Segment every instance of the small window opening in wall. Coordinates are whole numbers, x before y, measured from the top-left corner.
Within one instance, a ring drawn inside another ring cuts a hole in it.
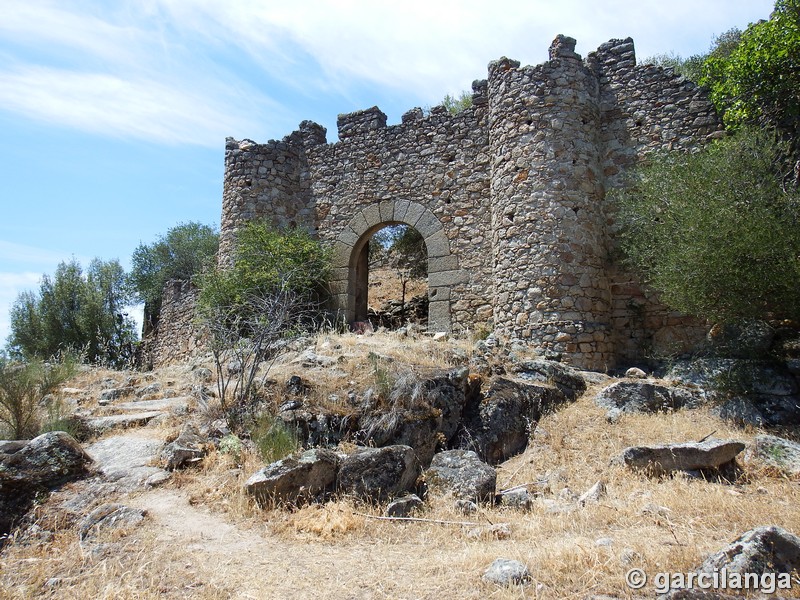
[[[409,323],[416,323],[426,327],[428,318],[428,258],[424,237],[415,229],[406,225],[389,225],[374,233],[365,247],[366,258],[365,273],[358,275],[360,283],[366,290],[366,317],[375,328],[380,327],[396,329]]]

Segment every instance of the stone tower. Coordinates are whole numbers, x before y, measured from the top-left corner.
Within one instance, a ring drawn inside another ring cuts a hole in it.
[[[503,59],[489,64],[489,141],[492,159],[491,183],[494,298],[494,324],[498,335],[526,340],[556,353],[583,356],[582,364],[589,368],[602,368],[613,363],[613,342],[610,333],[610,291],[607,276],[608,251],[606,240],[600,132],[600,96],[598,79],[574,51],[575,39],[558,36],[550,49],[550,61],[539,66],[519,68],[519,62]]]

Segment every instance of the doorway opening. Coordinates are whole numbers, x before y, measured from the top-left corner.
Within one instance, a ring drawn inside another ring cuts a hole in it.
[[[383,327],[394,330],[411,323],[427,327],[428,317],[428,259],[425,240],[417,230],[405,224],[390,224],[374,232],[359,254],[356,267],[356,321],[368,320],[374,328]]]

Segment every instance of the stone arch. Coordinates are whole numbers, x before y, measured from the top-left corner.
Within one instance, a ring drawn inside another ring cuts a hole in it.
[[[415,228],[424,238],[428,255],[429,331],[450,331],[452,326],[451,319],[451,286],[467,281],[466,273],[460,269],[457,257],[451,253],[449,240],[439,219],[424,205],[406,200],[387,200],[367,206],[357,211],[339,235],[333,246],[331,288],[334,310],[349,323],[366,317],[366,253],[365,249],[372,234],[387,225],[402,224]]]

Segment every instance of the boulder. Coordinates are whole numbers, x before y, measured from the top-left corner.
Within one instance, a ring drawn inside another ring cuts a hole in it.
[[[320,496],[332,491],[336,481],[340,457],[331,450],[318,448],[306,451],[298,456],[291,456],[268,465],[251,476],[244,485],[245,491],[254,497],[261,504],[267,504],[272,502],[293,504]]]
[[[438,453],[434,456],[430,467],[425,473],[425,481],[432,492],[450,493],[457,499],[481,502],[493,502],[496,486],[496,470],[481,460],[477,453],[467,450],[450,450]]]
[[[342,461],[337,478],[337,487],[340,492],[361,498],[379,501],[415,490],[421,468],[415,452],[412,447],[401,445],[393,445],[380,448],[362,448],[349,455]]]
[[[172,471],[202,460],[206,453],[206,440],[202,438],[196,426],[190,423],[185,425],[177,438],[165,446],[160,455],[161,462],[165,469]]]
[[[412,447],[415,451],[417,458],[423,467],[429,465],[440,442],[438,434],[442,423],[441,412],[433,409],[427,405],[412,409],[397,408],[384,412],[378,412],[362,418],[362,425],[363,429],[359,434],[359,439],[362,443],[378,447],[393,445],[402,445]]]
[[[496,465],[525,450],[530,437],[532,428],[542,415],[566,401],[566,396],[558,387],[543,383],[502,377],[497,377],[492,382],[478,408],[478,414],[473,416],[465,425],[466,430],[460,442],[460,447],[475,450],[483,461]]]
[[[598,480],[593,486],[578,498],[578,503],[582,506],[591,503],[597,503],[607,495],[607,486],[603,480]]]
[[[0,535],[8,532],[14,523],[29,509],[37,495],[48,491],[62,484],[82,477],[88,474],[88,467],[93,461],[77,441],[66,433],[57,431],[41,435],[25,443],[15,442],[2,444],[0,455]]]
[[[749,320],[735,323],[713,325],[706,337],[711,351],[718,356],[733,358],[758,358],[769,352],[775,337],[775,331],[768,323],[758,320]]]
[[[630,367],[632,368],[627,369],[625,373],[625,378],[640,379],[646,379],[647,377],[646,372],[639,368],[635,367]]]
[[[482,577],[484,581],[501,586],[505,586],[518,585],[528,583],[531,579],[530,572],[524,564],[515,560],[503,558],[498,558],[486,569]]]
[[[549,360],[521,361],[512,367],[512,372],[522,379],[551,384],[558,388],[569,401],[574,401],[585,392],[587,387],[584,378],[578,370],[558,362]]]
[[[645,471],[648,475],[657,476],[664,475],[674,471],[699,471],[704,472],[715,471],[733,464],[737,455],[745,448],[745,444],[737,441],[721,440],[708,440],[703,442],[631,447],[625,449],[616,461],[632,469]]]
[[[498,494],[499,502],[500,506],[528,511],[532,509],[533,505],[533,500],[532,496],[528,490],[524,488],[518,488]]]
[[[670,411],[686,407],[690,408],[699,406],[703,401],[703,397],[699,392],[680,387],[672,387],[663,385],[650,381],[618,381],[606,387],[598,393],[595,399],[596,404],[608,410],[607,417],[611,422],[616,421],[621,413],[645,412],[650,413]]]
[[[415,511],[423,507],[423,501],[415,494],[411,494],[392,501],[387,507],[385,511],[385,516],[392,517],[408,517]]]
[[[795,571],[800,571],[800,538],[778,526],[762,526],[746,532],[732,543],[706,559],[697,570],[701,573],[712,573],[727,570],[728,574],[734,573],[745,574],[784,573],[789,574]]]
[[[800,443],[795,442],[779,437],[771,435],[757,435],[754,439],[751,456],[762,462],[768,466],[775,467],[787,475],[794,477],[800,475]]]

